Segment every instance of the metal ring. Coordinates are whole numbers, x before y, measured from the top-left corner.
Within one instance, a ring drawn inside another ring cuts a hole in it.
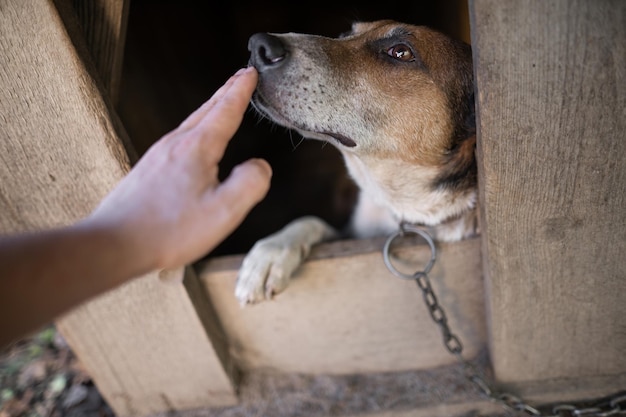
[[[416,227],[402,224],[400,230],[396,232],[387,239],[383,249],[383,255],[385,264],[392,273],[398,277],[409,280],[413,280],[421,274],[428,274],[432,268],[434,264],[436,256],[436,251],[434,241],[428,233]],[[431,256],[429,261],[423,271],[417,271],[413,274],[407,274],[399,271],[392,263],[389,251],[392,243],[396,238],[404,236],[408,232],[420,235],[428,244],[431,250]]]

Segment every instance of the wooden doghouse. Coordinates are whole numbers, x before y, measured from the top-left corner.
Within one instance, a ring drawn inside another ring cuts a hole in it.
[[[431,279],[452,327],[464,343],[464,354],[470,360],[486,350],[497,385],[535,404],[582,400],[626,390],[626,197],[626,3],[619,0],[557,0],[551,1],[473,0],[468,3],[477,92],[481,238],[440,246]],[[330,243],[318,246],[285,295],[252,309],[240,309],[232,294],[241,254],[219,254],[177,272],[186,276],[183,285],[162,282],[155,272],[84,304],[56,323],[119,417],[237,404],[236,382],[239,374],[269,368],[286,373],[359,374],[433,369],[456,365],[456,358],[445,350],[414,283],[393,278],[382,262],[382,239]],[[146,147],[119,118],[121,73],[130,2],[123,0],[28,0],[6,0],[0,3],[0,231],[10,233],[68,224],[88,214],[130,168]],[[413,410],[389,411],[378,416],[443,416],[498,412],[499,406],[478,395],[470,400],[427,403]],[[426,245],[414,244],[397,249],[397,255],[412,263],[425,260],[431,253]],[[233,39],[231,48],[245,48],[245,39]]]

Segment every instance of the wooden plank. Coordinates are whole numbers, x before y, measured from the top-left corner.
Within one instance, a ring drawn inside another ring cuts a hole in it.
[[[194,268],[190,266],[184,269],[184,278],[183,282],[186,292],[201,323],[206,333],[209,337],[214,350],[215,355],[210,355],[209,361],[215,356],[220,361],[211,364],[211,369],[215,368],[220,371],[215,372],[217,377],[221,378],[223,368],[233,386],[237,386],[240,381],[241,375],[240,371],[236,366],[230,355],[228,343],[220,318],[210,302],[208,298],[201,282]],[[228,380],[220,383],[221,387],[216,391],[224,391],[223,386],[228,386],[228,392],[232,400],[232,388]],[[215,401],[211,400],[209,404],[220,403],[225,401]],[[226,401],[227,404],[233,401]],[[173,283],[177,283],[176,279]],[[205,332],[200,331],[201,334]]]
[[[111,121],[109,108],[99,98],[99,92],[84,71],[79,58],[75,55],[54,8],[48,1],[3,1],[0,30],[0,83],[0,121],[2,125],[0,144],[0,179],[1,205],[0,228],[4,234],[68,224],[88,214],[129,169],[128,157],[117,139],[117,127]]]
[[[478,142],[480,197],[488,310],[490,314],[490,349],[497,378],[506,383],[560,378],[570,384],[578,378],[601,376],[623,376],[626,371],[626,303],[623,298],[626,291],[626,216],[626,139],[626,2],[609,0],[588,1],[558,0],[547,2],[508,0],[472,0],[470,7],[478,106]]]
[[[115,0],[95,0],[86,2],[77,0],[52,0],[78,55],[81,59],[83,66],[98,88],[101,94],[106,95],[106,103],[112,103],[114,109],[117,104],[121,79],[124,48],[128,16],[129,1]],[[139,156],[135,144],[128,135],[116,111],[111,111],[108,115],[111,121],[115,125],[119,140],[123,143],[131,165],[137,162]]]
[[[384,265],[381,250],[384,242],[380,240],[330,242],[318,246],[296,275],[289,288],[272,301],[241,308],[234,296],[234,286],[242,255],[211,259],[200,268],[199,275],[214,306],[222,320],[233,357],[243,370],[270,368],[285,372],[341,374],[390,371],[427,368],[453,363],[456,359],[444,347],[439,329],[431,319],[422,299],[422,295],[414,281],[406,281],[392,275]],[[473,239],[455,244],[442,244],[439,248],[438,259],[431,274],[432,285],[447,313],[450,324],[465,344],[465,354],[471,358],[484,348],[486,337],[481,273],[479,239]],[[399,259],[416,268],[423,267],[431,252],[424,244],[400,245],[395,250]]]
[[[130,0],[55,0],[56,8],[68,9],[72,8],[76,13],[85,42],[104,88],[110,96],[113,103],[117,105],[119,93],[126,36]]]
[[[161,282],[154,273],[126,284],[122,287],[80,307],[57,322],[57,326],[97,384],[100,391],[119,416],[131,416],[146,415],[163,411],[182,410],[200,407],[233,405],[237,401],[232,383],[210,341],[184,286]]]
[[[120,138],[111,104],[104,99],[76,51],[52,2],[43,0],[7,0],[0,7],[0,169],[0,232],[11,233],[67,225],[88,214],[131,167]],[[119,416],[139,415],[158,411],[200,406],[233,404],[236,400],[232,384],[183,285],[172,285],[161,282],[154,273],[124,286],[80,307],[57,323],[74,351],[90,372],[103,395]]]

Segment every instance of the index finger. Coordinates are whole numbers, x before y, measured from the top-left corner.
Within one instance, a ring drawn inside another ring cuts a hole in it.
[[[223,92],[210,108],[206,114],[200,119],[194,129],[198,133],[201,147],[203,147],[206,154],[220,160],[228,143],[235,133],[241,124],[245,111],[247,108],[258,80],[258,75],[256,71],[253,67],[248,67],[241,74],[234,76],[235,78],[230,87]]]
[[[255,75],[254,85],[256,86],[256,70],[252,67],[248,67],[246,68],[242,68],[233,75],[204,103],[183,121],[176,130],[181,131],[189,130],[197,125],[213,108],[222,99],[232,93],[232,88],[235,87],[243,81],[246,81],[246,78],[250,78],[250,75],[243,75],[246,74],[254,73]],[[248,95],[247,100],[249,101],[252,91]]]

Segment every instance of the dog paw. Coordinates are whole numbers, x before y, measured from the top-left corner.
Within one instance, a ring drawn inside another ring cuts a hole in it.
[[[293,273],[300,265],[303,259],[308,253],[308,248],[300,246],[293,246],[270,238],[257,242],[244,259],[240,268],[235,289],[235,295],[239,302],[243,306],[271,299],[287,287]]]

